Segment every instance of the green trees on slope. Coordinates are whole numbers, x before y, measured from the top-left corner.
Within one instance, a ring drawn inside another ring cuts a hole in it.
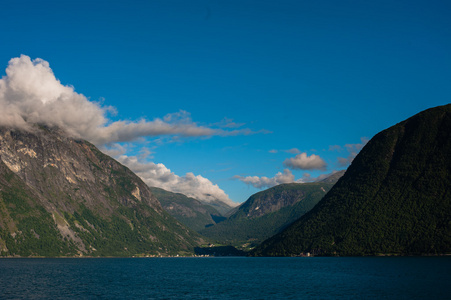
[[[215,225],[200,231],[202,235],[222,242],[235,244],[247,242],[258,243],[270,237],[278,232],[313,208],[333,185],[332,183],[293,183],[279,185],[253,195],[240,207],[238,211],[227,220]],[[267,210],[260,215],[256,213]]]
[[[296,255],[306,252],[325,255],[429,254],[451,253],[451,104],[425,111],[378,134],[369,142],[355,159],[344,176],[315,208],[278,235],[266,241],[254,251],[252,255],[273,255],[277,256]]]

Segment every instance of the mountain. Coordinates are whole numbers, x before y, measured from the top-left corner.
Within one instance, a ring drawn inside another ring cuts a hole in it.
[[[335,184],[344,174],[346,170],[340,170],[342,171],[338,171],[331,174],[325,178],[318,180],[318,182],[331,183]]]
[[[234,208],[234,206],[231,206],[223,201],[218,199],[214,199],[216,200],[211,200],[207,202],[206,201],[198,200],[202,203],[208,206],[212,207],[222,216],[226,215],[226,214]]]
[[[184,194],[170,192],[156,187],[150,187],[151,192],[158,199],[162,206],[170,215],[174,217],[183,224],[196,231],[200,231],[206,227],[211,226],[225,219],[214,207],[193,198],[182,195]]]
[[[263,242],[251,255],[280,256],[297,255],[308,252],[319,255],[377,255],[381,254],[410,255],[451,253],[451,104],[424,111],[379,133],[371,139],[354,160],[344,175],[315,208],[280,233]]]
[[[200,231],[201,235],[223,242],[234,244],[248,242],[257,243],[277,233],[286,226],[313,208],[334,184],[333,182],[299,183],[282,184],[252,195],[249,199],[236,209],[234,213],[225,221]]]
[[[202,242],[197,234],[181,224],[165,212],[146,184],[126,167],[101,152],[93,145],[86,141],[73,139],[60,130],[36,125],[31,132],[2,127],[0,133],[0,248],[2,256],[109,256],[160,255],[191,253]]]

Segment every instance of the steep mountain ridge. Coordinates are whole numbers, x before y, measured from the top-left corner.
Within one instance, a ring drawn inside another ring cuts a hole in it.
[[[3,218],[0,224],[0,244],[3,255],[50,255],[54,256],[69,255],[92,255],[125,256],[141,254],[166,254],[184,251],[190,252],[198,244],[199,236],[176,221],[164,211],[156,198],[144,182],[127,168],[101,152],[93,145],[86,141],[73,139],[60,130],[36,125],[32,132],[9,128],[0,128],[0,210]],[[58,245],[57,249],[52,249],[44,243],[42,236],[47,232],[51,232],[48,243]]]
[[[445,105],[424,111],[379,133],[373,137],[357,156],[341,179],[315,208],[280,233],[264,242],[254,251],[252,255],[289,256],[308,252],[320,255],[433,254],[451,253],[451,105]]]

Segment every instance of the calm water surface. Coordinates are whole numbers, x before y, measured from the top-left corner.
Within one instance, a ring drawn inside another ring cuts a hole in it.
[[[255,258],[233,257],[231,258],[135,258],[57,259],[0,259],[0,299],[385,299],[451,299],[451,257],[370,257],[348,258]]]

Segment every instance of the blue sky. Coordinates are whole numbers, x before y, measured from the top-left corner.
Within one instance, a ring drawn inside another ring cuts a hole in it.
[[[3,77],[10,60],[21,55],[44,60],[62,85],[73,87],[75,92],[102,107],[113,106],[116,113],[105,113],[109,123],[120,121],[134,122],[159,120],[180,126],[187,124],[195,129],[214,129],[216,133],[193,135],[178,132],[138,135],[128,141],[120,140],[100,146],[145,177],[147,166],[166,168],[179,179],[172,185],[192,189],[206,180],[217,186],[234,202],[242,202],[255,192],[277,183],[317,176],[346,168],[345,162],[369,139],[377,133],[425,109],[451,103],[451,4],[447,1],[211,1],[20,1],[3,1],[0,5],[0,25],[1,35],[0,62]],[[193,173],[197,181],[191,185],[188,173]],[[279,171],[280,182],[273,180]]]

